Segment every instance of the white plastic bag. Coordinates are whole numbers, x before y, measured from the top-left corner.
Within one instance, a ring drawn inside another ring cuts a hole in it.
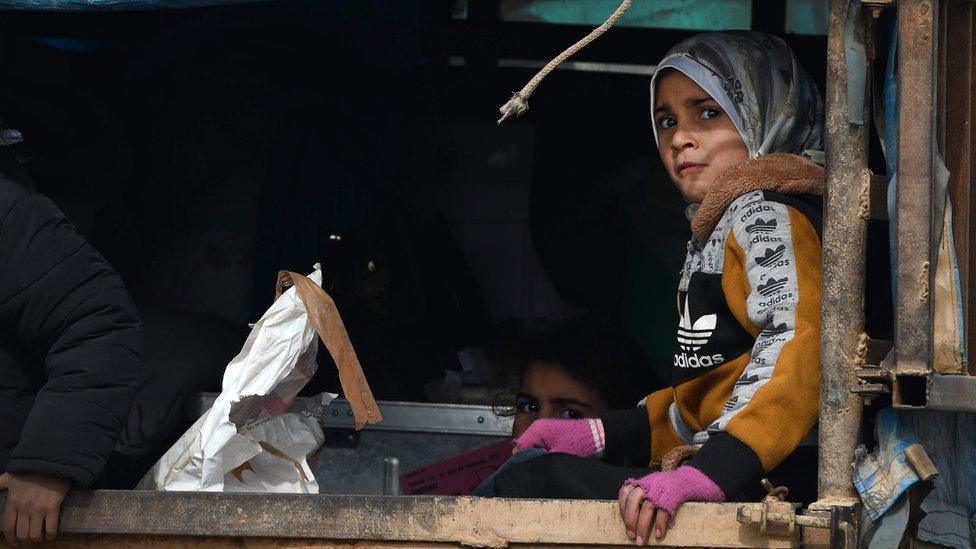
[[[150,470],[138,484],[137,489],[176,491],[260,491],[314,493],[318,488],[305,457],[322,445],[321,425],[316,417],[335,395],[326,393],[311,401],[300,402],[290,411],[297,394],[316,371],[317,335],[321,336],[339,369],[342,386],[355,414],[357,427],[382,420],[334,304],[321,287],[322,274],[317,264],[314,272],[307,277],[282,271],[279,276],[276,300],[252,329],[240,354],[229,363],[224,373],[222,391],[212,406],[170,449]],[[286,283],[293,283],[294,287],[282,292]]]
[[[306,458],[321,449],[324,442],[322,418],[325,409],[336,395],[331,393],[322,393],[316,397],[297,399],[287,413],[249,421],[246,425],[247,434],[257,442],[263,451],[232,471],[230,476],[225,476],[223,492],[261,492],[318,493],[318,484]]]

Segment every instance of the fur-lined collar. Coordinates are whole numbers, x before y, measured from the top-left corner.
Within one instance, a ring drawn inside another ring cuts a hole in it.
[[[773,153],[739,164],[723,172],[709,191],[694,215],[691,224],[693,235],[701,241],[708,238],[726,210],[737,198],[755,190],[773,191],[785,194],[811,194],[822,195],[824,187],[823,168],[816,164],[797,155],[784,153]]]

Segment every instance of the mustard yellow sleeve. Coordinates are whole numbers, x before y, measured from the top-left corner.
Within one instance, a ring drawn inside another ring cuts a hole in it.
[[[753,325],[758,331],[750,358],[719,418],[708,426],[709,439],[691,462],[709,476],[728,494],[735,493],[746,478],[773,469],[795,450],[816,424],[819,407],[819,358],[821,259],[821,241],[810,220],[794,208],[777,202],[763,201],[767,229],[758,237],[735,223],[726,244],[723,287],[731,311],[744,326]]]
[[[669,409],[674,401],[673,390],[670,386],[653,393],[647,397],[645,403],[650,425],[651,461],[651,466],[659,466],[664,455],[672,449],[685,443],[676,434],[669,419]]]

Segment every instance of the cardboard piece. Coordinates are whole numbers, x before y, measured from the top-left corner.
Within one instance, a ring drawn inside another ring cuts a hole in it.
[[[468,495],[484,480],[493,473],[512,456],[512,441],[506,440],[481,448],[477,449],[405,474],[400,475],[401,493],[405,495]]]

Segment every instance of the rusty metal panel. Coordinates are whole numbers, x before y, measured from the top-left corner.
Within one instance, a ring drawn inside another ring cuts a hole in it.
[[[171,542],[178,538],[274,538],[278,540],[323,540],[374,543],[434,543],[489,547],[503,547],[520,544],[535,546],[558,545],[629,546],[616,501],[536,500],[514,500],[458,497],[331,496],[287,494],[251,494],[131,491],[96,491],[69,494],[62,512],[61,531],[70,543],[72,534],[136,537],[145,540],[159,535]],[[729,503],[719,504],[689,503],[680,508],[673,528],[659,545],[666,546],[779,548],[796,546],[797,536],[766,536],[736,521],[738,507],[758,505]]]
[[[976,47],[973,3],[967,0],[946,2],[942,43],[952,46],[945,48],[945,69],[939,80],[944,85],[940,98],[944,93],[947,116],[940,117],[940,121],[949,118],[939,133],[945,135],[944,153],[947,167],[950,171],[949,190],[951,198],[954,224],[953,234],[959,259],[960,278],[962,287],[967,341],[976,341],[976,323],[972,319],[976,296],[976,254],[971,251],[976,242],[976,219],[973,215],[974,197],[976,190],[976,173],[972,166],[972,150],[975,130],[973,101],[976,97],[976,83],[974,67],[976,60]],[[975,355],[970,352],[969,361],[970,373],[976,373]]]
[[[897,210],[895,258],[896,270],[895,337],[895,361],[896,377],[893,397],[895,405],[910,404],[902,399],[901,376],[923,376],[928,374],[931,364],[931,301],[930,294],[933,252],[931,248],[933,159],[935,96],[935,72],[934,43],[938,0],[898,0],[898,56],[899,122]],[[909,377],[905,382],[914,383]]]

